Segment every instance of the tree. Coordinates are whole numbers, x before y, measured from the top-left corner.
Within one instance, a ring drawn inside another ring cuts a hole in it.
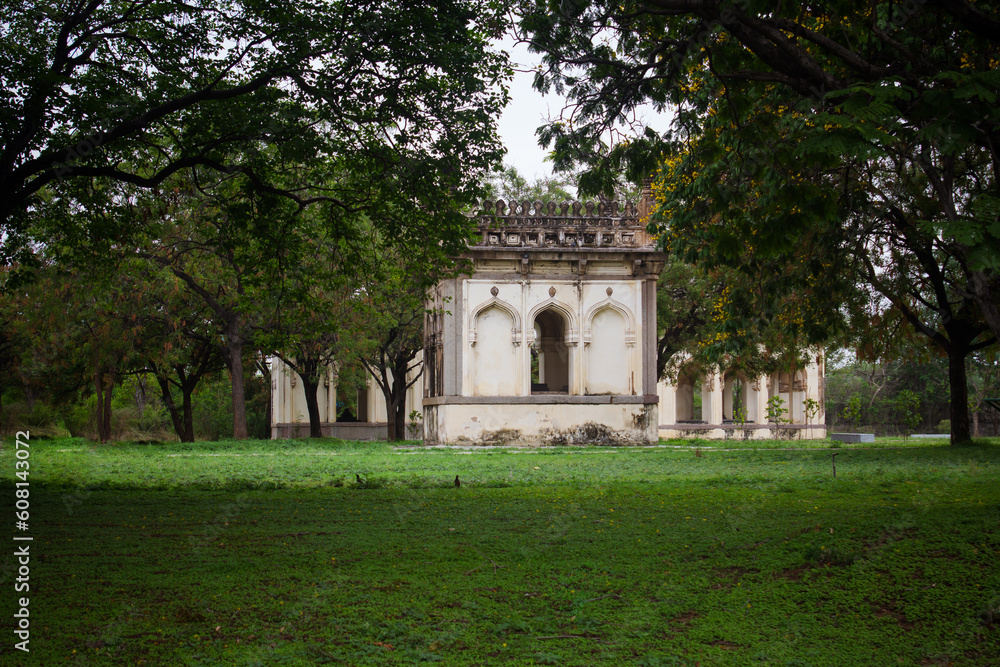
[[[501,153],[493,122],[506,100],[507,56],[489,50],[488,40],[504,31],[502,6],[477,0],[447,0],[437,3],[347,2],[261,3],[208,0],[194,4],[115,0],[61,3],[27,0],[0,24],[0,79],[7,94],[0,104],[0,251],[4,263],[29,259],[35,242],[74,248],[120,242],[138,232],[133,219],[117,213],[122,197],[115,184],[151,189],[192,168],[237,177],[246,190],[280,196],[299,206],[326,200],[351,210],[368,207],[366,181],[395,179],[406,195],[425,200],[431,190],[463,199],[475,195],[475,180],[499,160]],[[359,177],[352,188],[328,188],[323,166],[332,161]],[[103,204],[110,213],[103,217],[80,205],[81,192],[106,189]],[[306,156],[314,169],[303,169]]]
[[[179,278],[157,266],[148,266],[145,271],[138,267],[134,268],[132,277],[140,282],[148,282],[158,286],[144,301],[145,330],[141,347],[146,367],[154,376],[160,389],[161,400],[169,413],[174,430],[181,442],[195,442],[193,395],[200,382],[209,374],[224,368],[219,341],[219,333],[205,304],[197,295],[190,292]],[[180,404],[174,399],[174,389],[180,392]]]
[[[388,438],[391,442],[405,438],[405,400],[407,389],[417,382],[423,371],[422,362],[418,357],[424,346],[424,324],[428,291],[440,281],[468,268],[457,253],[445,251],[441,246],[424,244],[402,245],[397,240],[378,234],[364,236],[364,243],[355,247],[355,257],[347,262],[348,266],[357,267],[358,287],[352,302],[362,335],[356,342],[358,360],[382,391],[388,418]]]
[[[738,268],[747,287],[732,303],[772,320],[781,318],[781,306],[799,294],[799,306],[787,312],[799,321],[803,342],[820,341],[839,332],[841,307],[848,302],[854,331],[893,310],[950,358],[953,443],[969,439],[964,360],[969,354],[992,345],[999,330],[992,318],[1000,291],[998,194],[1000,113],[995,102],[1000,86],[1000,22],[992,7],[947,0],[912,6],[878,2],[809,4],[723,3],[712,0],[611,3],[602,1],[564,4],[528,3],[521,24],[549,67],[535,80],[538,87],[554,86],[570,97],[572,123],[561,119],[542,129],[542,139],[553,144],[556,167],[571,168],[580,160],[590,166],[580,179],[581,191],[607,190],[620,170],[639,181],[657,169],[659,212],[653,217],[668,250],[701,266]],[[675,108],[673,130],[660,134],[648,128],[639,138],[608,145],[606,132],[640,104]],[[736,333],[756,330],[734,315],[729,346],[754,344]]]
[[[279,304],[280,312],[266,328],[266,349],[273,349],[286,365],[299,375],[303,385],[310,426],[310,437],[322,437],[321,423],[318,400],[318,388],[329,369],[336,369],[338,375],[345,375],[346,366],[355,361],[354,341],[364,335],[361,323],[356,321],[357,309],[351,309],[354,283],[345,276],[348,267],[340,266],[336,247],[312,238],[310,261],[300,263],[295,269],[298,280],[298,296]]]
[[[416,358],[423,348],[424,303],[427,286],[419,287],[406,280],[410,277],[402,273],[393,277],[392,284],[362,296],[362,310],[369,314],[367,351],[359,357],[360,362],[381,390],[385,403],[388,421],[388,441],[405,440],[405,399],[407,390],[420,379],[422,372],[422,361]]]
[[[291,262],[302,240],[294,231],[296,219],[289,211],[288,203],[270,196],[246,192],[233,183],[214,183],[203,189],[194,184],[177,180],[175,189],[151,213],[159,218],[160,237],[139,250],[141,255],[173,276],[207,312],[214,331],[212,335],[230,377],[233,412],[233,438],[242,439],[248,437],[244,384],[245,377],[244,360],[253,351],[254,335],[275,305],[266,297],[281,289],[283,266]]]
[[[340,335],[324,328],[323,324],[329,320],[319,317],[312,317],[301,320],[304,325],[317,325],[316,329],[296,337],[296,341],[285,348],[286,352],[279,354],[282,361],[298,375],[302,381],[310,426],[310,437],[322,437],[321,421],[318,400],[318,389],[327,370],[335,366],[343,358],[339,348]]]
[[[522,201],[540,201],[544,203],[551,201],[557,202],[570,201],[575,198],[571,192],[572,184],[569,179],[552,176],[536,179],[531,183],[512,165],[506,165],[503,170],[493,175],[487,184],[487,191],[485,198],[489,200]]]
[[[156,378],[160,391],[161,398],[170,415],[175,432],[181,442],[195,442],[192,395],[199,383],[205,376],[222,368],[218,347],[210,340],[193,338],[183,347],[172,363],[149,359],[149,368]],[[173,387],[181,392],[181,402],[179,407],[173,396]]]
[[[667,261],[659,276],[657,288],[657,378],[662,380],[675,370],[670,362],[693,356],[700,347],[698,343],[710,337],[708,326],[712,319],[713,298],[721,293],[722,285],[701,274],[692,266],[680,261]]]
[[[121,273],[113,272],[97,275],[85,275],[48,260],[43,266],[37,268],[34,280],[12,291],[12,305],[20,335],[31,342],[22,359],[23,376],[32,385],[51,395],[56,393],[71,394],[89,385],[97,399],[94,417],[99,442],[105,443],[112,439],[112,399],[115,388],[124,376],[142,367],[135,343],[142,338],[142,322],[137,313],[146,291],[138,291]]]

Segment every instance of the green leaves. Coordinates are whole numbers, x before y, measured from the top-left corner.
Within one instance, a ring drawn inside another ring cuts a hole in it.
[[[0,36],[0,71],[7,97],[0,104],[0,217],[6,254],[13,254],[27,231],[42,244],[81,228],[102,239],[116,236],[113,230],[96,227],[79,209],[97,204],[79,200],[79,186],[99,178],[156,188],[176,173],[198,168],[224,175],[239,174],[248,190],[280,195],[302,206],[325,198],[353,211],[371,205],[367,183],[394,180],[401,198],[436,207],[450,195],[459,207],[477,195],[477,180],[495,167],[502,154],[493,122],[507,99],[504,81],[509,72],[506,57],[488,49],[482,30],[504,24],[501,8],[471,0],[401,6],[383,2],[282,4],[209,0],[193,5],[116,0],[56,8],[41,0],[31,0],[6,23]],[[330,163],[363,175],[352,189],[326,190]],[[104,205],[113,209],[121,202],[110,198]]]
[[[580,188],[608,189],[617,173],[639,180],[651,177],[658,205],[650,221],[665,250],[705,272],[733,271],[732,293],[703,353],[718,361],[747,355],[753,346],[787,350],[844,334],[862,346],[885,334],[872,323],[886,320],[888,310],[951,356],[958,373],[958,357],[994,343],[1000,329],[995,313],[1000,281],[996,207],[1000,189],[1000,41],[990,29],[1000,17],[993,5],[925,5],[890,3],[776,6],[772,3],[729,4],[706,1],[675,3],[654,19],[640,3],[595,1],[579,16],[536,3],[522,22],[531,35],[547,59],[546,85],[568,85],[573,126],[550,125],[540,135],[553,146],[558,168],[585,167]],[[644,102],[660,103],[662,90],[675,107],[670,132],[646,129],[613,149],[602,142],[608,130]],[[657,172],[648,169],[649,155],[656,155]],[[956,373],[952,390],[965,385]],[[953,404],[962,407],[965,399],[955,394]]]

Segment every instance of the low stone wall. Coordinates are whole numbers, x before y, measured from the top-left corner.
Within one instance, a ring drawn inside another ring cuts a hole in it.
[[[321,423],[321,431],[325,437],[334,437],[346,440],[365,441],[386,440],[388,436],[388,427],[386,423],[347,422]],[[280,423],[271,427],[271,439],[294,438],[309,438],[309,423]],[[406,439],[422,439],[422,433],[418,432],[415,438],[411,433],[409,424],[407,424]]]
[[[669,439],[674,438],[697,438],[723,440],[804,439],[826,439],[826,426],[821,424],[806,425],[790,424],[776,428],[770,424],[746,424],[726,423],[721,425],[702,423],[682,423],[678,424],[658,425],[659,438]]]
[[[829,436],[833,440],[850,443],[873,443],[875,439],[874,433],[834,433]]]

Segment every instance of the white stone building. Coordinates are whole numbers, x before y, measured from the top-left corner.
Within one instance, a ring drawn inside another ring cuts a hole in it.
[[[822,354],[814,351],[809,363],[802,369],[752,379],[737,373],[715,371],[697,374],[682,367],[675,383],[661,382],[658,388],[659,399],[659,433],[662,438],[688,437],[765,439],[775,438],[821,439],[826,437],[824,382],[824,363]]]
[[[644,229],[645,211],[631,205],[563,203],[485,202],[477,241],[467,250],[474,272],[441,282],[433,292],[425,325],[423,381],[408,390],[406,413],[423,414],[423,439],[430,444],[654,444],[662,437],[728,438],[825,437],[822,357],[818,355],[804,369],[761,378],[746,378],[730,372],[695,374],[682,368],[675,385],[656,381],[656,286],[663,259]],[[332,372],[318,390],[324,433],[347,439],[384,439],[387,421],[381,392],[372,380],[359,397],[357,413],[350,422],[336,422],[337,380]],[[308,419],[300,381],[276,360],[272,370],[272,436],[307,435]],[[419,438],[419,424],[414,424],[413,435]]]
[[[656,281],[663,262],[646,233],[635,206],[521,203],[485,202],[477,243],[466,253],[474,268],[472,275],[446,280],[437,286],[425,327],[424,437],[427,443],[494,443],[557,444],[591,442],[646,444],[658,441],[655,363],[656,320],[655,315]]]
[[[343,408],[347,398],[338,388],[336,374],[332,369],[328,369],[325,377],[318,387],[317,396],[323,435],[351,440],[378,440],[387,438],[387,416],[383,393],[374,380],[370,377],[366,388],[359,391],[357,396],[351,398],[356,400],[356,410],[344,412]],[[272,405],[271,438],[309,437],[309,421],[303,385],[298,375],[276,357],[271,359],[271,399]],[[406,391],[406,415],[414,409],[421,411],[422,384],[418,381]],[[420,439],[419,420],[413,430],[408,419],[407,431],[412,431],[416,439]],[[338,420],[338,412],[342,413]]]

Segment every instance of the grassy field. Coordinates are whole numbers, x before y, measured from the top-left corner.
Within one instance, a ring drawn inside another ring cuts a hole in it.
[[[569,448],[463,451],[322,440],[96,446],[83,440],[30,441],[30,530],[14,529],[15,457],[12,437],[0,449],[2,507],[14,535],[31,535],[30,593],[14,593],[16,563],[9,548],[2,564],[2,665],[404,665],[425,662],[460,665],[1000,665],[1000,441],[959,448],[928,441],[878,441],[876,448],[831,447],[828,441],[790,449],[789,443],[669,444],[656,448]],[[30,596],[30,655],[13,649],[16,600]]]

